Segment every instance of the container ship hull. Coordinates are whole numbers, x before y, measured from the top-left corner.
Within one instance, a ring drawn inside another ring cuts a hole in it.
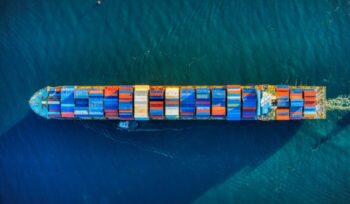
[[[299,86],[277,85],[255,85],[247,86],[237,85],[215,86],[160,86],[138,85],[121,85],[119,86],[66,86],[46,87],[36,92],[31,98],[29,102],[31,108],[34,112],[43,117],[49,119],[107,120],[133,121],[162,120],[226,120],[230,121],[251,120],[259,120],[263,121],[280,120],[326,119],[325,103],[326,99],[326,87],[322,86]]]

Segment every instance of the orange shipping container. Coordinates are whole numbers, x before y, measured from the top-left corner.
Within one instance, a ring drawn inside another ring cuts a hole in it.
[[[289,109],[278,108],[277,110],[276,108],[276,112],[277,114],[280,113],[289,113]]]
[[[316,102],[316,98],[312,97],[307,97],[303,99],[305,100],[303,101],[308,102]]]
[[[289,88],[278,88],[278,87],[274,89],[277,91],[288,91],[289,93]]]
[[[166,105],[176,105],[180,103],[177,101],[166,101]]]
[[[312,118],[310,119],[315,118],[316,114],[304,114],[304,118]]]
[[[290,120],[290,119],[289,115],[276,115],[276,120]]]
[[[315,97],[316,95],[316,91],[304,91],[304,97],[313,96]]]
[[[278,97],[281,96],[285,96],[289,97],[289,92],[276,92],[276,96]]]
[[[119,87],[117,86],[108,86],[106,87],[105,87],[104,91],[104,95],[107,96],[118,95],[118,91]]]
[[[302,98],[302,94],[290,94],[290,97],[293,99],[297,99]]]

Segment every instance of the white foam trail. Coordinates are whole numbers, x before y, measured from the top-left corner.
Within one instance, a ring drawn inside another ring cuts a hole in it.
[[[326,102],[326,106],[327,110],[332,110],[349,111],[350,109],[350,95],[341,95],[335,98],[329,99]]]

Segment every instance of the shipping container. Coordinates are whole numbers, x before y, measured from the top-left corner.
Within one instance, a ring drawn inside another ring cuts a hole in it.
[[[229,120],[241,120],[241,87],[238,85],[228,85],[227,88],[227,115],[226,119]]]
[[[100,119],[104,117],[103,100],[103,89],[101,88],[92,88],[90,89],[89,90],[89,116],[93,118]]]
[[[288,108],[289,106],[289,86],[285,85],[278,85],[276,88],[277,103],[277,107],[280,108]]]
[[[106,118],[111,119],[118,119],[119,113],[118,115],[119,98],[118,100],[119,94],[119,87],[117,86],[106,86],[104,89],[104,113]]]
[[[59,87],[49,87],[48,90],[48,117],[51,118],[57,118],[61,117],[61,106],[60,102],[61,98],[61,88]]]
[[[210,89],[207,87],[199,87],[197,88],[196,89],[196,118],[199,119],[209,119],[211,112],[211,98]]]
[[[290,89],[288,85],[277,85],[275,90],[276,92],[277,100],[277,104],[276,115],[275,113],[276,120],[289,120],[290,118],[289,114],[290,100]]]
[[[133,120],[133,86],[129,85],[123,85],[119,87],[119,116],[120,120]]]
[[[298,120],[302,119],[303,115],[303,108],[304,104],[303,95],[303,90],[300,88],[292,88],[290,91],[290,119],[294,120]]]
[[[179,87],[167,87],[165,91],[165,113],[166,119],[179,119]]]
[[[195,89],[193,88],[181,88],[180,99],[180,114],[182,119],[193,119],[195,115],[195,108],[196,110],[195,103]]]
[[[148,109],[148,100],[149,86],[147,85],[135,85],[134,88],[134,116],[135,120],[149,120]]]
[[[74,105],[75,107],[74,100],[74,86],[63,86],[61,90],[61,117],[64,118],[74,118]]]
[[[316,89],[313,88],[303,89],[304,100],[303,115],[304,118],[312,119],[316,117],[317,113],[316,111],[317,101],[316,97],[317,93]]]
[[[75,117],[81,118],[85,118],[89,116],[89,96],[88,89],[84,88],[75,88],[74,94],[75,100],[75,109],[74,111]]]
[[[245,120],[255,120],[256,118],[257,99],[257,96],[255,87],[251,86],[253,87],[247,87],[242,89],[242,119]]]
[[[276,120],[288,120],[290,119],[289,114],[289,108],[277,108],[276,111]]]
[[[164,87],[160,86],[151,86],[149,96],[149,103],[150,108],[149,115],[151,119],[164,119]]]
[[[212,94],[211,106],[212,104],[211,111],[211,118],[213,119],[217,119],[222,120],[220,119],[225,119],[226,113],[226,91],[225,87],[221,86],[215,86],[211,88]]]

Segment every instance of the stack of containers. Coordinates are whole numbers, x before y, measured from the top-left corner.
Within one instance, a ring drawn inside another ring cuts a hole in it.
[[[104,90],[104,113],[106,118],[113,119],[117,119],[118,117],[118,93],[119,87],[117,86],[106,86]]]
[[[249,87],[251,88],[243,88],[242,91],[243,108],[242,119],[245,120],[255,120],[256,118],[256,114],[257,100],[256,89],[253,87]]]
[[[194,88],[181,88],[180,99],[180,114],[182,118],[183,119],[193,119],[195,115],[195,92]]]
[[[89,97],[88,90],[85,88],[76,88],[74,93],[75,97],[75,108],[74,113],[76,117],[81,118],[88,117],[89,113]]]
[[[148,98],[149,86],[147,85],[135,85],[134,88],[134,118],[137,120],[149,120],[148,111]]]
[[[149,97],[150,105],[150,112],[149,110],[150,118],[153,119],[164,119],[164,87],[158,86],[152,86],[150,89]]]
[[[208,119],[210,116],[210,108],[211,104],[210,99],[210,89],[207,87],[199,87],[197,88],[196,89],[196,118],[199,119]]]
[[[289,86],[287,85],[277,85],[275,91],[276,91],[277,101],[277,106],[283,108],[289,108]]]
[[[303,103],[304,105],[303,98],[302,89],[298,88],[293,88],[291,89],[290,90],[290,119],[294,120],[298,120],[302,119]]]
[[[277,103],[276,116],[276,120],[288,120],[290,119],[289,114],[289,86],[285,85],[278,85],[275,90],[276,91]]]
[[[272,96],[271,94],[266,92],[267,91],[262,91],[261,105],[261,114],[265,116],[268,114],[269,114],[269,112],[271,108],[271,104]]]
[[[304,89],[304,118],[315,118],[316,116],[316,109],[317,103],[316,96],[317,92],[315,89],[309,88],[311,89]]]
[[[224,87],[222,86],[212,87],[212,113],[211,117],[214,119],[224,119],[224,118],[226,114],[226,91]]]
[[[89,90],[89,115],[94,118],[101,118],[104,116],[103,103],[103,89],[99,88],[94,88]]]
[[[291,119],[289,117],[289,109],[281,108],[277,108],[276,111],[276,120],[287,120]]]
[[[128,85],[124,85],[119,87],[119,116],[120,120],[132,120],[133,118],[133,86]]]
[[[51,118],[57,118],[61,116],[61,104],[60,106],[61,89],[58,87],[49,87],[48,90],[48,117]]]
[[[179,117],[179,88],[177,87],[167,87],[165,93],[165,113],[166,119],[178,119]]]
[[[226,119],[229,120],[241,120],[241,87],[238,85],[227,85],[227,115]]]
[[[63,86],[61,90],[61,117],[64,118],[74,118],[74,86]]]

